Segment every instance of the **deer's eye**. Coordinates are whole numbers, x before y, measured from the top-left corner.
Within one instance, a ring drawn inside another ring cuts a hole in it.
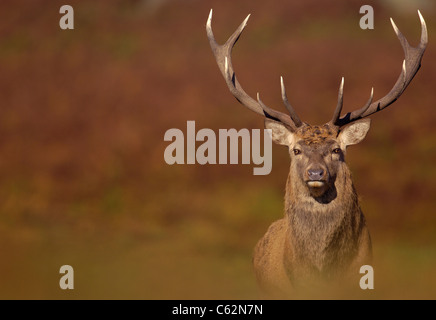
[[[301,154],[301,150],[297,149],[294,148],[293,151],[294,155],[298,155]]]
[[[335,148],[335,150],[334,148],[332,152],[335,154],[340,154],[341,153],[341,149],[339,148]]]

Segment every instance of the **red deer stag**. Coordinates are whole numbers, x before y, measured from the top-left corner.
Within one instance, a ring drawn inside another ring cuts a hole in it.
[[[418,10],[422,30],[420,42],[417,47],[411,47],[391,18],[394,30],[403,48],[405,56],[399,78],[389,93],[373,103],[373,89],[369,99],[364,106],[341,117],[343,102],[343,77],[339,90],[337,106],[330,121],[323,125],[312,125],[302,122],[288,101],[283,81],[281,77],[281,91],[282,99],[289,115],[270,108],[261,101],[258,94],[256,100],[249,96],[242,88],[235,75],[231,57],[232,49],[246,26],[249,16],[242,23],[224,45],[219,45],[215,40],[211,26],[212,9],[206,25],[207,35],[216,61],[230,91],[238,101],[249,109],[265,117],[265,127],[272,130],[272,138],[275,143],[288,146],[291,160],[290,170],[286,185],[284,217],[273,223],[255,248],[253,261],[257,280],[261,288],[266,292],[291,292],[300,287],[310,287],[320,280],[331,282],[358,277],[361,265],[371,264],[372,256],[372,249],[370,237],[345,158],[346,148],[363,140],[370,127],[370,121],[367,117],[387,107],[399,98],[418,71],[428,41],[426,23]]]

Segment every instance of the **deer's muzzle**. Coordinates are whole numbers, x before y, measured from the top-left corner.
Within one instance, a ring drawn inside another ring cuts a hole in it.
[[[308,169],[306,173],[307,178],[306,182],[309,187],[312,188],[320,188],[325,186],[327,181],[326,182],[326,177],[327,175],[325,170],[321,168],[317,168],[315,169]]]

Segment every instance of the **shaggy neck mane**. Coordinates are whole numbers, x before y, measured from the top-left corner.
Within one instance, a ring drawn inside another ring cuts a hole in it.
[[[344,165],[339,171],[326,194],[319,198],[313,198],[305,184],[298,179],[291,179],[291,172],[288,178],[286,189],[285,204],[285,215],[288,222],[288,240],[293,249],[292,258],[307,268],[327,275],[334,270],[340,272],[341,267],[347,264],[357,249],[357,241],[364,223],[364,219],[359,207],[357,195],[353,185],[348,167]]]

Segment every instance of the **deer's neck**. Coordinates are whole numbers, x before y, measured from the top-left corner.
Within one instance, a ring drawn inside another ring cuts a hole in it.
[[[288,249],[285,254],[291,255],[286,259],[291,260],[294,266],[296,261],[301,266],[308,270],[312,269],[316,272],[327,273],[331,270],[338,270],[341,265],[346,265],[355,253],[360,233],[365,223],[358,202],[358,198],[354,188],[348,168],[344,167],[338,174],[331,189],[323,198],[316,199],[311,196],[303,182],[297,179],[292,179],[290,174],[288,178],[285,202],[285,214],[288,225],[287,243]]]

